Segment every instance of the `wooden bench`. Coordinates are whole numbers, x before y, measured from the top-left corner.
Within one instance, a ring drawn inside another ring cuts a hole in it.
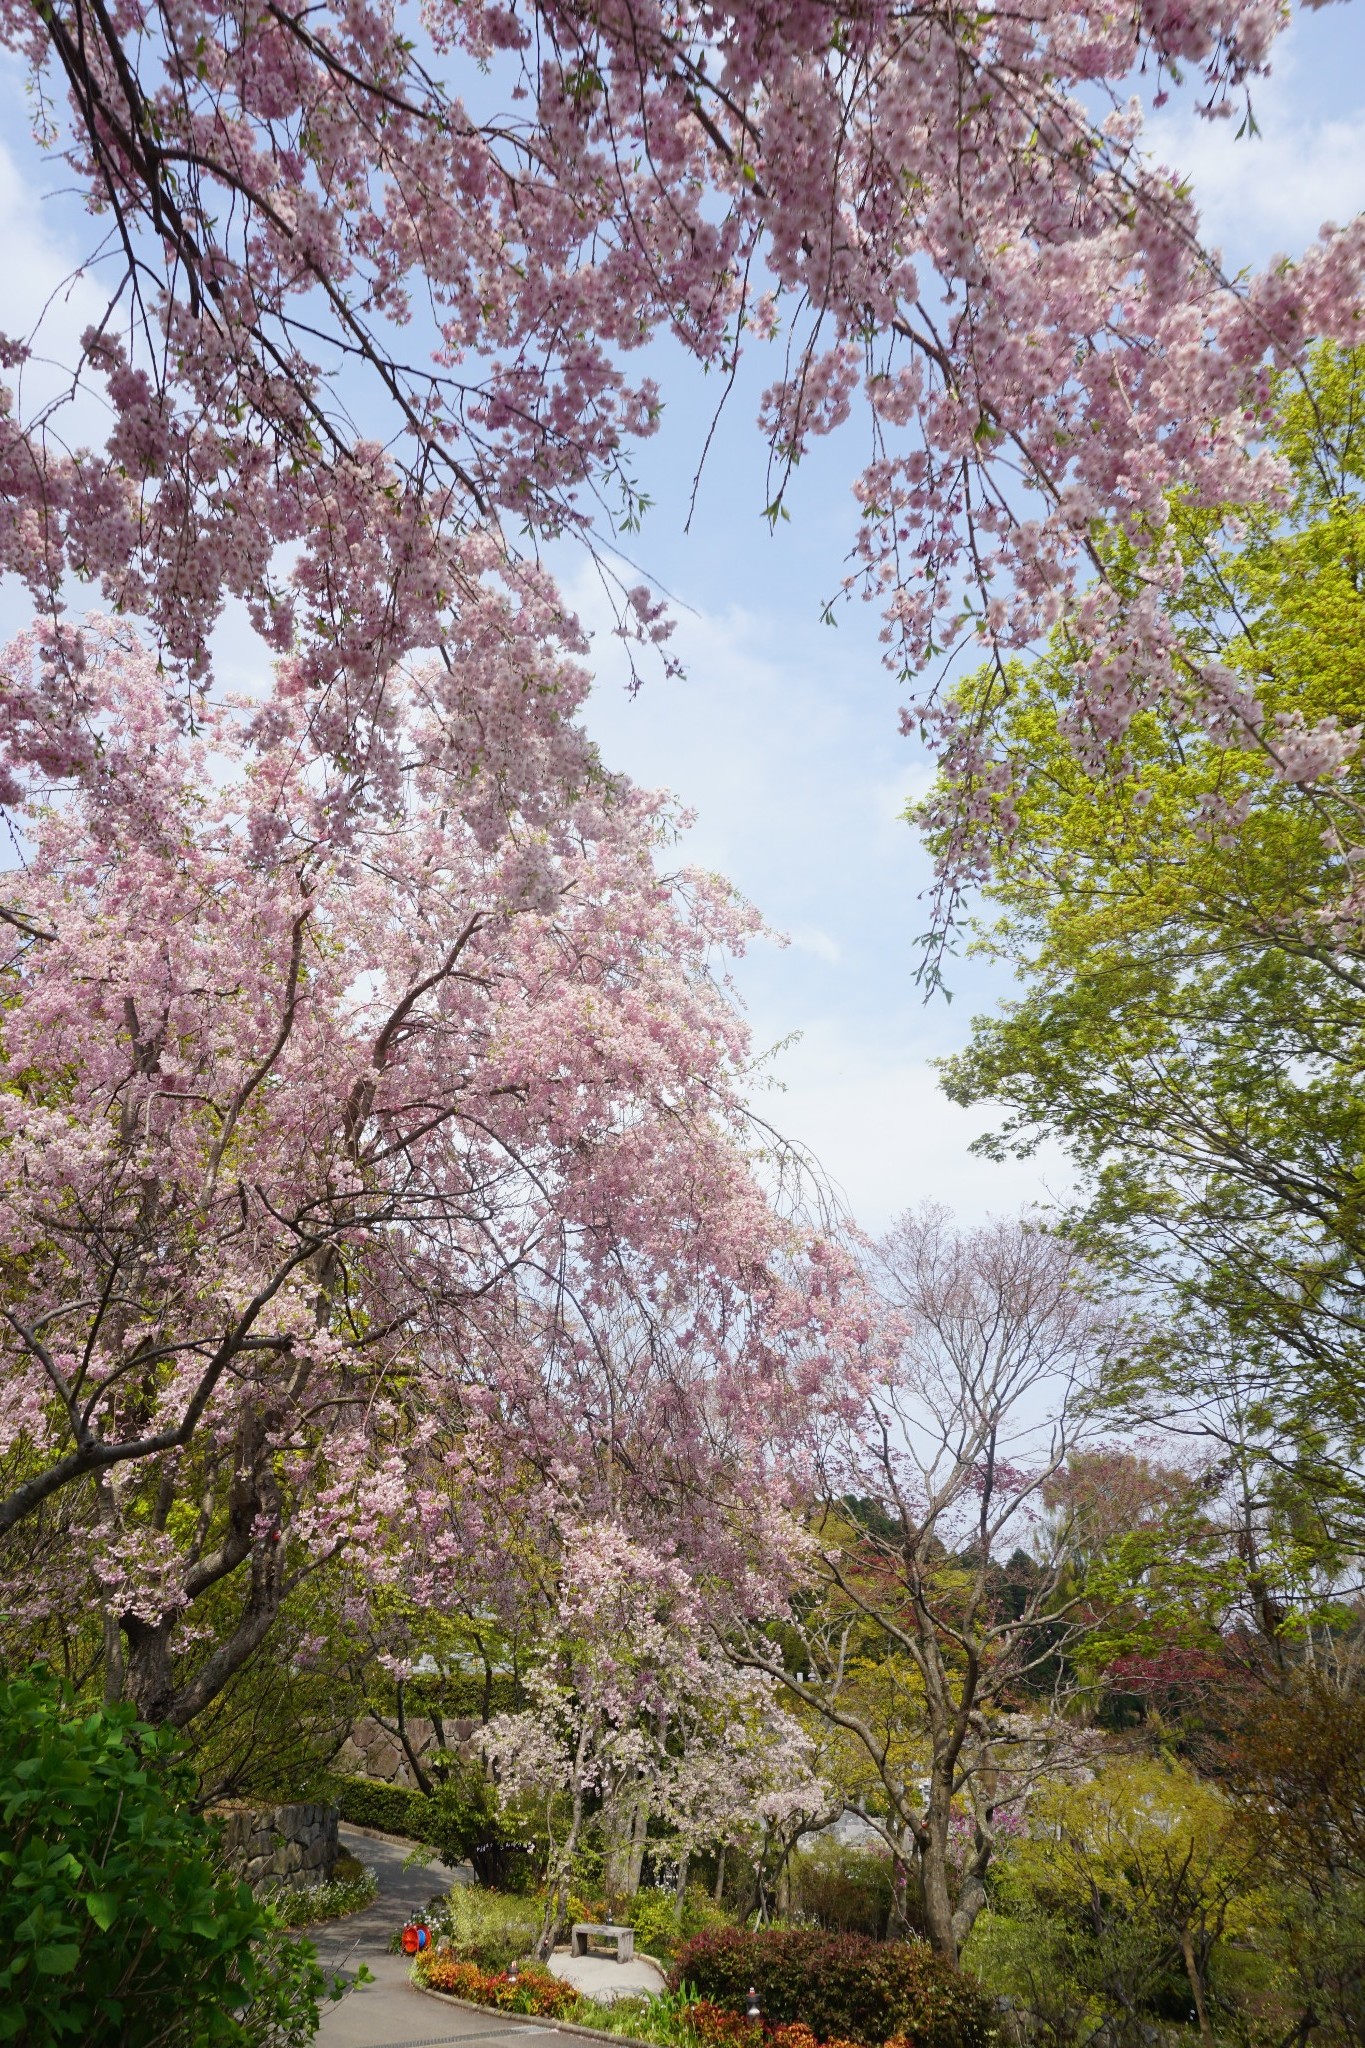
[[[628,1926],[575,1923],[571,1930],[571,1953],[577,1957],[585,1957],[590,1954],[590,1942],[592,1938],[616,1942],[616,1962],[623,1963],[632,1960],[634,1951],[634,1929]]]

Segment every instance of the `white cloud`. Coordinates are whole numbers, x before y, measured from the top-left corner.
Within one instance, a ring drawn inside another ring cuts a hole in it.
[[[27,160],[0,139],[0,248],[4,250],[5,291],[0,323],[9,336],[32,341],[35,358],[5,377],[16,385],[17,407],[27,417],[59,397],[69,386],[72,365],[78,360],[80,335],[105,313],[107,302],[62,235],[34,180],[38,165],[30,152]],[[82,395],[61,412],[61,432],[68,443],[101,435],[106,415],[98,400]],[[8,82],[13,70],[0,68],[0,83]]]
[[[1191,180],[1207,237],[1234,263],[1263,262],[1273,254],[1298,255],[1328,220],[1340,226],[1365,208],[1365,108],[1346,118],[1315,122],[1307,112],[1282,114],[1273,108],[1258,115],[1262,132],[1237,138],[1234,125],[1227,122],[1165,121],[1159,116],[1150,129],[1153,153]]]
[[[812,1151],[865,1227],[880,1228],[908,1204],[931,1196],[970,1218],[1044,1202],[1068,1177],[1057,1155],[1001,1165],[972,1155],[969,1146],[993,1121],[988,1111],[963,1112],[942,1096],[930,1061],[960,1043],[972,1007],[987,1007],[1002,993],[1002,979],[966,962],[952,977],[959,1003],[922,1005],[913,984],[914,937],[927,919],[919,897],[929,866],[902,813],[929,786],[929,764],[896,734],[894,689],[879,666],[874,635],[829,634],[751,607],[681,614],[675,644],[687,670],[683,681],[649,683],[632,699],[620,687],[621,660],[593,580],[570,579],[582,615],[597,631],[593,655],[601,680],[589,705],[589,723],[608,761],[647,786],[668,786],[698,817],[684,854],[725,872],[792,943],[753,948],[734,973],[759,1049],[778,1047],[763,1071],[781,1086],[759,1092],[755,1106],[781,1133]]]
[[[965,1111],[948,1100],[939,1087],[928,1048],[921,1052],[908,1033],[900,1043],[862,1040],[845,1019],[827,1018],[810,1027],[799,1041],[778,1054],[772,1071],[784,1086],[757,1099],[761,1115],[810,1149],[865,1229],[882,1230],[902,1209],[925,1198],[940,1201],[965,1221],[1024,1210],[1064,1197],[1073,1177],[1060,1150],[1049,1145],[1029,1159],[996,1162],[971,1154],[970,1144],[999,1121],[988,1105]]]
[[[791,945],[801,951],[836,965],[843,956],[838,941],[817,926],[799,925],[791,928],[786,935]]]
[[[1153,154],[1191,180],[1206,238],[1221,249],[1231,266],[1261,265],[1277,254],[1298,255],[1329,221],[1341,225],[1365,209],[1365,33],[1355,8],[1298,9],[1276,48],[1272,75],[1253,82],[1251,100],[1257,131],[1238,134],[1240,119],[1201,120],[1191,94],[1150,120],[1147,139]]]

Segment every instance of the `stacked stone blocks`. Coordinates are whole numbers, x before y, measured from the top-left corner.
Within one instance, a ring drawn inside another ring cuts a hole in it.
[[[216,1809],[216,1816],[224,1823],[223,1852],[230,1868],[257,1892],[287,1888],[302,1889],[328,1882],[339,1856],[338,1808],[330,1803],[311,1802],[286,1804],[266,1809],[254,1809],[234,1804]]]

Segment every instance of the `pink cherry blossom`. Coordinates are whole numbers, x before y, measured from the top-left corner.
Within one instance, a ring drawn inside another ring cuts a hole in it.
[[[0,403],[0,568],[22,578],[49,617],[83,577],[153,629],[166,666],[167,719],[207,677],[209,636],[226,598],[238,597],[281,660],[275,692],[305,706],[319,759],[362,764],[364,803],[395,797],[387,692],[393,666],[418,649],[451,648],[448,694],[465,740],[521,787],[548,750],[581,751],[560,686],[510,689],[527,636],[582,651],[561,599],[525,561],[543,538],[638,517],[630,444],[655,429],[662,395],[631,357],[660,333],[725,377],[747,347],[779,349],[761,412],[774,520],[813,436],[864,433],[847,587],[882,607],[888,661],[910,690],[904,721],[928,735],[949,771],[941,834],[947,904],[973,860],[973,827],[1011,772],[934,688],[945,655],[975,641],[998,655],[1027,646],[1069,610],[1085,653],[1071,727],[1081,755],[1098,759],[1141,707],[1168,697],[1218,735],[1257,717],[1182,655],[1159,600],[1177,569],[1164,537],[1168,493],[1234,505],[1273,496],[1283,481],[1262,443],[1271,371],[1295,367],[1311,339],[1358,336],[1365,223],[1354,221],[1258,275],[1231,280],[1200,242],[1197,209],[1178,175],[1149,161],[1130,84],[1143,72],[1161,97],[1187,80],[1207,115],[1225,114],[1267,65],[1286,12],[1279,0],[1169,0],[1122,10],[1063,0],[967,14],[924,0],[867,0],[835,12],[818,0],[349,0],[245,14],[219,0],[58,1],[41,11],[5,0],[0,37],[30,65],[53,174],[86,194],[99,240],[86,274],[110,299],[69,368],[109,409],[103,446],[68,447],[61,407]],[[57,675],[52,694],[6,696],[4,751],[54,761],[81,745],[80,679]],[[669,620],[645,587],[621,596],[625,636],[661,640]],[[1103,536],[1117,528],[1137,552],[1122,591],[1108,580]],[[508,634],[507,663],[463,659],[491,630]],[[21,374],[40,336],[0,341],[0,359]],[[1296,746],[1296,775],[1329,757]],[[360,791],[333,794],[338,824]]]
[[[523,1498],[543,1546],[574,1515],[657,1513],[663,1487],[680,1501],[671,1539],[696,1557],[751,1554],[715,1513],[718,1485],[769,1486],[764,1444],[818,1384],[843,1336],[837,1292],[806,1231],[778,1215],[754,1169],[743,1095],[746,1033],[710,966],[754,931],[754,915],[713,877],[663,871],[667,805],[603,776],[520,806],[498,764],[480,763],[451,709],[441,666],[390,677],[385,707],[402,784],[373,815],[353,800],[344,834],[329,815],[336,787],[314,772],[295,700],[279,697],[265,741],[253,706],[206,708],[191,730],[166,727],[161,672],[128,625],[93,621],[79,638],[32,636],[7,652],[5,670],[46,704],[44,675],[65,658],[92,712],[78,775],[27,800],[24,866],[11,876],[0,1141],[0,1385],[9,1443],[0,1527],[30,1534],[9,1575],[16,1611],[97,1602],[129,1688],[147,1714],[188,1722],[265,1638],[294,1585],[344,1559],[359,1616],[374,1589],[402,1585],[438,1602],[496,1572],[510,1496]],[[236,1589],[236,1618],[195,1658],[195,1605],[216,1588]],[[492,640],[483,702],[496,698],[506,643]]]

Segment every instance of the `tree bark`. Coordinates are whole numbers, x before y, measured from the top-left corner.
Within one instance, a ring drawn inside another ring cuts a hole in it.
[[[628,1872],[627,1895],[633,1897],[638,1893],[642,1879],[644,1858],[647,1842],[650,1808],[648,1794],[642,1793],[635,1808],[632,1823],[632,1836]]]
[[[574,1761],[571,1821],[568,1836],[556,1857],[554,1870],[547,1888],[545,1912],[536,1952],[538,1959],[548,1963],[565,1920],[574,1857],[583,1821],[583,1783],[585,1762],[590,1740],[590,1720],[586,1713],[580,1728]]]
[[[931,1802],[931,1811],[918,1843],[921,1887],[925,1918],[925,1932],[930,1945],[955,1965],[957,1960],[957,1943],[953,1927],[953,1906],[947,1878],[947,1815],[934,1812]]]
[[[391,1728],[376,1712],[373,1718],[389,1733],[396,1736],[403,1750],[418,1790],[425,1796],[430,1796],[433,1790],[433,1783],[412,1743],[405,1710],[404,1689],[405,1682],[400,1678],[396,1683],[396,1726]]]
[[[1195,1957],[1192,1939],[1188,1922],[1182,1922],[1180,1928],[1180,1946],[1194,2003],[1201,2041],[1203,2048],[1214,2048],[1214,2036],[1208,2017],[1201,1974]]]

